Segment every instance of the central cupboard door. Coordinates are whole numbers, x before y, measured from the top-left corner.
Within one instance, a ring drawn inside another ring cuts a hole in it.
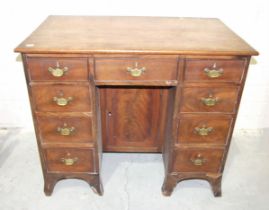
[[[166,117],[166,110],[169,88],[158,88],[154,87],[150,88],[130,87],[102,87],[104,88],[99,88],[101,97],[101,101],[103,148],[104,151],[110,151],[119,152],[123,151],[136,152],[161,152],[161,150],[163,139],[164,125]]]

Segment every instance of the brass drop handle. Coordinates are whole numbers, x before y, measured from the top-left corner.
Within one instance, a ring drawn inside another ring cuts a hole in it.
[[[61,158],[61,163],[62,161],[64,165],[69,166],[74,165],[78,160],[78,158],[76,157],[74,158]]]
[[[56,66],[55,68],[51,67],[48,68],[48,71],[55,77],[61,77],[68,71],[68,67],[66,67],[60,68],[59,61],[58,63],[57,61]]]
[[[208,161],[207,160],[207,159],[204,158],[200,155],[202,154],[198,154],[196,158],[192,159],[194,158],[191,158],[191,163],[192,161],[193,165],[197,166],[201,166]]]
[[[142,75],[142,72],[143,74],[146,70],[146,68],[144,67],[138,68],[138,62],[135,62],[135,66],[134,68],[132,67],[127,67],[127,72],[130,72],[131,76],[136,77],[138,77]]]
[[[204,69],[205,74],[210,78],[217,78],[221,76],[222,76],[223,72],[223,69],[221,68],[217,68],[216,63],[214,63],[212,67],[208,68],[208,67]]]
[[[68,105],[69,102],[73,100],[73,97],[66,97],[68,98],[60,97],[53,97],[53,101],[56,102],[57,105],[60,106],[64,106]]]
[[[204,105],[209,106],[215,106],[219,100],[217,97],[213,97],[210,93],[209,97],[205,98],[201,98],[201,102],[202,101]]]
[[[202,136],[206,136],[210,134],[209,133],[213,131],[213,127],[209,127],[203,126],[201,127],[195,127],[195,131],[198,135]]]
[[[58,127],[57,130],[60,134],[60,135],[64,136],[68,136],[72,134],[75,130],[75,128],[73,127],[67,127],[67,125],[68,124],[64,123],[63,127]]]

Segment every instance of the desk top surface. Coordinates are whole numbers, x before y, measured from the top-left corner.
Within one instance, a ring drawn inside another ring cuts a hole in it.
[[[32,34],[15,49],[16,52],[29,53],[124,53],[147,54],[175,54],[198,55],[256,55],[259,53],[232,31],[218,19],[210,18],[186,18],[164,17],[131,17],[87,16],[49,16]]]

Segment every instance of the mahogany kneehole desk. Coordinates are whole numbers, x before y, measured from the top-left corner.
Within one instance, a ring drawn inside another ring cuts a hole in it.
[[[87,181],[97,194],[103,195],[103,190],[100,174],[102,152],[154,152],[163,154],[165,173],[162,189],[163,195],[170,195],[178,182],[185,179],[206,179],[211,185],[215,196],[221,196],[221,180],[225,163],[251,56],[259,54],[218,19],[147,17],[92,17],[70,16],[50,16],[30,36],[14,50],[22,54],[40,157],[45,181],[44,190],[46,195],[50,195],[57,180],[68,178],[78,178]]]

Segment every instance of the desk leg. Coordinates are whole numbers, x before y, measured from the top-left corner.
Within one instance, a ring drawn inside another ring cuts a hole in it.
[[[101,179],[99,174],[95,175],[91,174],[70,175],[66,174],[47,174],[45,179],[44,180],[44,192],[46,196],[50,196],[53,192],[53,190],[57,182],[60,180],[72,178],[79,179],[86,181],[90,186],[93,191],[97,194],[101,196],[103,195],[103,187]]]
[[[216,176],[211,176],[209,174],[207,179],[211,186],[213,193],[215,197],[220,197],[222,194],[221,187],[222,175]]]
[[[177,182],[176,178],[171,175],[166,175],[162,188],[162,192],[164,196],[170,196],[172,193],[174,188],[177,184]]]
[[[95,193],[101,196],[103,195],[103,185],[101,180],[100,175],[95,175],[95,177],[93,179],[89,180],[88,181],[88,182],[92,189]]]
[[[54,177],[48,177],[44,179],[44,192],[46,196],[50,196],[52,194],[54,187],[58,180],[53,178]]]

